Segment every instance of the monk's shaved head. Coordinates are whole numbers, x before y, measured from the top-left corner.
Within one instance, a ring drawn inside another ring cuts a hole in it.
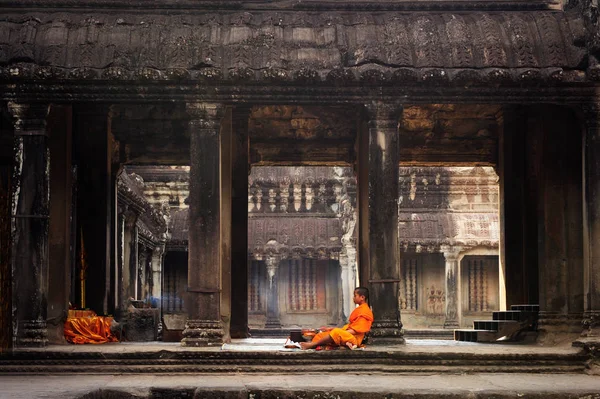
[[[360,286],[356,288],[355,289],[354,291],[360,296],[364,296],[366,301],[368,302],[369,298],[369,291],[367,288]]]

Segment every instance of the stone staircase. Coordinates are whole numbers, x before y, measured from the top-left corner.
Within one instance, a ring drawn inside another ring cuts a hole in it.
[[[458,341],[475,342],[501,342],[518,340],[526,332],[533,332],[537,331],[537,326],[539,310],[539,305],[512,305],[510,310],[506,311],[497,311],[493,312],[493,320],[477,320],[473,322],[473,329],[460,329],[454,330],[454,340]]]

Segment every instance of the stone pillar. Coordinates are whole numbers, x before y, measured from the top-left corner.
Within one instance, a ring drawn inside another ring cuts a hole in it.
[[[250,113],[250,107],[236,106],[232,113],[232,169],[231,232],[232,236],[231,245],[231,318],[230,333],[233,338],[242,338],[247,336],[248,332],[248,203],[248,176],[250,172],[249,159],[249,148],[248,125]]]
[[[527,137],[525,114],[523,108],[518,106],[505,106],[501,117],[497,119],[502,128],[499,137],[499,158],[497,171],[499,176],[500,263],[500,294],[501,300],[500,310],[505,310],[507,306],[525,303],[538,303],[538,291],[531,292],[530,286],[537,285],[537,262],[526,261],[526,216],[529,208],[526,203],[526,199],[530,192],[527,186],[534,179],[527,179],[526,172],[526,160],[528,151],[526,151]],[[503,293],[502,280],[505,287],[505,297],[503,302]],[[536,253],[538,248],[533,248]],[[533,267],[535,271],[530,272]]]
[[[16,145],[16,154],[13,189],[12,231],[13,243],[12,255],[13,299],[14,318],[13,323],[13,346],[43,347],[47,345],[47,303],[49,256],[49,208],[50,204],[49,191],[49,152],[46,128],[47,104],[24,104],[9,102],[8,107],[15,120],[14,126]]]
[[[581,131],[571,110],[563,107],[545,105],[531,107],[531,130],[538,138],[542,151],[537,170],[539,185],[538,198],[539,210],[537,224],[539,233],[537,238],[539,258],[539,303],[540,307],[539,322],[540,339],[545,343],[552,343],[554,339],[563,340],[558,334],[580,333],[584,307],[583,228],[583,212]]]
[[[146,301],[149,291],[147,286],[148,282],[147,274],[148,256],[148,248],[144,245],[138,245],[137,284],[137,292],[136,299]]]
[[[281,327],[278,297],[278,272],[280,260],[279,256],[268,255],[265,260],[269,285],[267,289],[267,316],[265,326],[266,329],[280,329]]]
[[[450,329],[459,328],[459,299],[458,286],[459,268],[458,261],[460,249],[452,247],[446,247],[442,249],[445,259],[445,285],[446,305],[444,327]]]
[[[398,240],[398,195],[399,163],[399,141],[398,122],[401,110],[397,105],[379,102],[374,102],[365,106],[368,113],[368,164],[360,166],[368,168],[368,181],[363,181],[359,184],[368,184],[368,285],[370,289],[370,302],[375,318],[371,332],[375,342],[404,343],[399,305],[400,259]]]
[[[600,336],[600,102],[584,107],[585,127],[584,144],[583,148],[584,156],[584,261],[584,335],[598,340]]]
[[[339,262],[341,270],[342,297],[343,311],[343,315],[342,319],[347,320],[350,314],[355,307],[353,300],[353,292],[357,285],[356,280],[357,252],[355,247],[354,232],[356,224],[356,217],[355,210],[350,201],[347,195],[340,202],[340,207],[342,218],[342,238],[341,236],[342,249],[339,256]]]
[[[151,259],[152,281],[152,290],[150,294],[153,300],[152,302],[156,301],[158,310],[158,331],[161,332],[162,328],[162,275],[165,253],[165,244],[163,243],[153,250]]]
[[[124,293],[123,289],[124,283],[125,263],[125,253],[127,252],[125,246],[125,219],[124,210],[125,206],[119,202],[118,204],[117,219],[117,240],[116,244],[117,268],[118,272],[116,276],[117,281],[116,282],[116,306],[115,315],[118,321],[121,312],[126,308],[123,307],[124,303]]]
[[[162,275],[165,245],[163,244],[153,249],[151,260],[152,280],[152,287],[151,296],[157,299],[160,299],[162,295]]]
[[[50,191],[49,252],[49,270],[47,314],[48,319],[57,321],[48,326],[48,339],[50,344],[60,344],[65,343],[63,322],[68,314],[71,285],[71,243],[72,233],[71,229],[72,203],[72,152],[71,129],[71,106],[52,106],[48,116],[49,148],[51,160],[50,175]]]
[[[121,269],[121,300],[120,304],[122,312],[125,312],[130,298],[135,298],[136,292],[136,278],[138,257],[137,248],[138,244],[137,233],[137,219],[138,215],[130,210],[128,210],[123,213],[122,219],[123,261],[123,265]]]
[[[223,107],[217,104],[197,103],[188,103],[187,108],[190,118],[188,126],[190,137],[189,231],[188,240],[188,293],[186,303],[188,318],[183,335],[182,346],[205,346],[222,343],[223,333],[220,312],[220,264],[221,260],[220,225],[220,129]]]

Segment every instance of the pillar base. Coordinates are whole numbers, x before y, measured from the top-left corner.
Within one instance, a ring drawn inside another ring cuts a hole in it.
[[[183,333],[183,338],[181,342],[181,346],[192,347],[202,347],[220,345],[223,343],[224,332],[220,321],[198,320],[188,320]]]
[[[455,320],[448,320],[444,322],[443,328],[446,329],[456,329],[460,328],[460,327],[459,323]]]
[[[377,321],[373,323],[369,336],[370,336],[372,345],[394,345],[405,344],[404,333],[401,322],[393,321]]]
[[[582,327],[583,325],[582,337],[592,337],[596,338],[596,340],[600,341],[600,311],[587,311],[583,313]]]
[[[267,319],[267,320],[264,327],[266,329],[281,329],[281,324],[279,320],[277,319],[270,319],[272,320]]]
[[[19,328],[17,340],[17,346],[22,347],[32,347],[36,348],[45,347],[48,345],[48,334],[46,321],[32,320],[28,320],[19,322]]]
[[[538,323],[537,327],[538,335],[537,342],[546,345],[556,345],[573,342],[581,335],[583,314],[581,313],[574,313],[566,314],[555,312],[550,312],[544,311],[539,313]]]

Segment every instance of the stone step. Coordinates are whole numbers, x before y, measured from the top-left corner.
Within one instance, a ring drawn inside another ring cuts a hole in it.
[[[554,374],[513,373],[509,375],[502,373],[450,374],[446,373],[432,374],[373,373],[347,370],[343,372],[289,374],[282,372],[275,376],[271,373],[261,374],[169,374],[147,375],[132,374],[107,376],[90,374],[83,376],[53,375],[0,375],[0,385],[2,389],[2,397],[17,399],[43,398],[48,399],[68,398],[87,399],[172,399],[176,398],[213,399],[299,399],[428,399],[437,398],[460,399],[468,398],[475,399],[576,399],[600,397],[600,380],[595,376],[580,374],[562,374],[558,377]]]
[[[497,332],[510,325],[516,325],[520,322],[512,320],[473,320],[473,326],[474,330],[485,330]]]
[[[404,329],[404,337],[407,339],[422,339],[449,340],[453,340],[454,334],[452,329]]]
[[[535,304],[523,304],[519,305],[511,305],[511,310],[516,310],[532,312],[539,313],[539,305]]]
[[[458,341],[477,342],[494,342],[506,340],[516,339],[524,332],[537,331],[537,322],[539,311],[539,305],[523,304],[525,305],[512,305],[511,310],[505,311],[494,311],[492,314],[492,320],[475,320],[473,323],[473,329],[465,329],[455,330],[454,339]]]
[[[367,372],[405,373],[450,372],[456,373],[479,372],[575,373],[583,373],[588,357],[581,352],[567,353],[507,353],[486,354],[451,352],[417,352],[365,350],[354,351],[344,350],[309,352],[300,351],[278,352],[175,351],[162,350],[142,353],[58,352],[32,351],[0,355],[0,374],[17,373],[35,373],[70,374],[91,373],[95,374],[162,373],[219,373],[223,372],[256,373],[289,373],[346,371],[355,369]]]
[[[521,321],[522,317],[525,313],[519,310],[510,310],[508,311],[493,311],[492,316],[493,320],[508,320]]]
[[[454,331],[454,338],[456,341],[473,342],[494,342],[497,338],[497,331],[482,329],[458,329]]]

